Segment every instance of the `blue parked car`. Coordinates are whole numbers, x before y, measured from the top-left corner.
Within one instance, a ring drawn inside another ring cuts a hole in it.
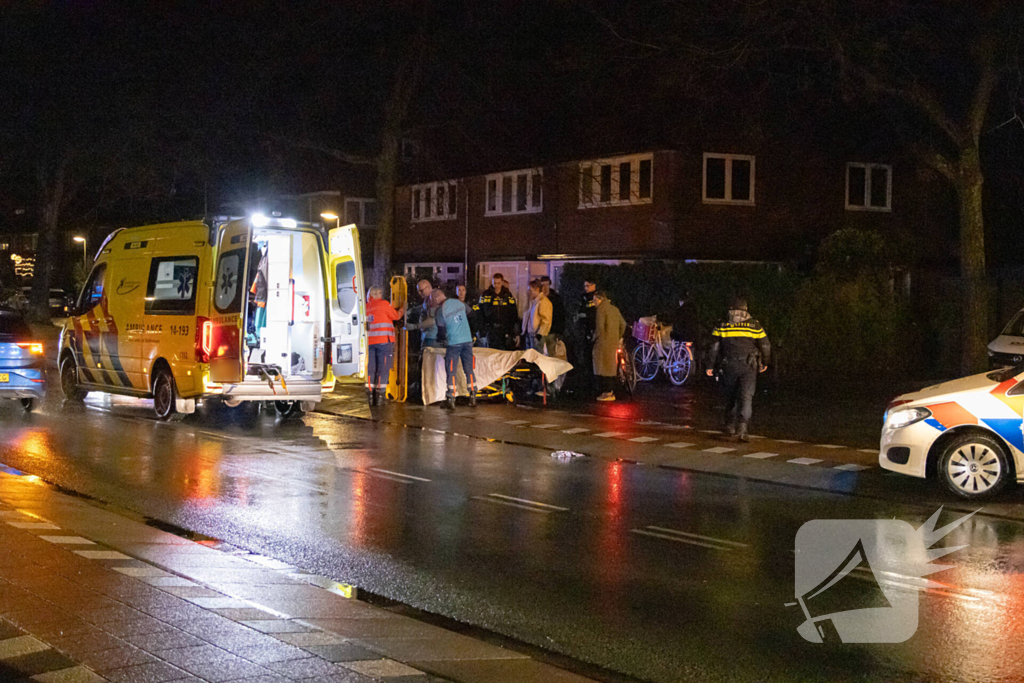
[[[45,396],[46,382],[44,349],[41,342],[34,340],[32,331],[21,315],[12,311],[0,310],[0,399],[6,398],[20,400],[22,407],[27,411],[32,411],[36,399],[41,399]]]

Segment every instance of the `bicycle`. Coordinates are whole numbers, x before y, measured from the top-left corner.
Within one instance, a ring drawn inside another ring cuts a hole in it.
[[[692,373],[694,364],[692,342],[672,341],[667,351],[662,341],[664,329],[656,320],[642,319],[633,324],[633,335],[638,344],[633,351],[632,358],[636,376],[643,381],[651,381],[656,377],[660,369],[664,369],[671,383],[676,386],[683,386]]]
[[[629,397],[632,399],[637,381],[637,376],[632,362],[628,359],[628,355],[623,345],[620,345],[616,352],[616,364],[618,381],[623,385]]]

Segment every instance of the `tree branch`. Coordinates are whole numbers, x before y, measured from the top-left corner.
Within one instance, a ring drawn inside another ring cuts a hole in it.
[[[374,166],[377,162],[375,157],[350,153],[304,139],[297,139],[275,134],[268,134],[268,137],[291,147],[312,150],[353,165]]]
[[[978,62],[979,74],[979,79],[973,94],[967,117],[967,130],[973,141],[977,144],[988,110],[991,99],[999,78],[994,62],[994,46],[991,39],[986,38],[981,41],[974,51]]]

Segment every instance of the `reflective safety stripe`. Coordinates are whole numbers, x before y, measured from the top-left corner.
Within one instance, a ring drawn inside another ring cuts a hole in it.
[[[748,329],[716,329],[712,332],[712,336],[722,338],[747,338],[758,339],[768,337],[763,329],[754,330]]]

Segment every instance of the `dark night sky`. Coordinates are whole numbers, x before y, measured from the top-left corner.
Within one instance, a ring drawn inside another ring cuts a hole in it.
[[[738,0],[591,0],[436,1],[431,5],[407,0],[224,3],[213,9],[177,3],[119,4],[97,0],[59,3],[34,2],[0,10],[0,120],[1,228],[11,229],[11,207],[33,203],[33,164],[72,149],[81,172],[77,198],[82,222],[151,220],[201,214],[207,192],[213,203],[337,186],[345,166],[292,144],[304,140],[355,153],[373,153],[383,106],[394,76],[421,29],[432,47],[406,122],[408,135],[430,142],[418,168],[406,169],[406,175],[440,177],[625,151],[669,147],[694,151],[717,137],[760,139],[794,136],[828,146],[837,140],[886,142],[886,117],[876,109],[859,109],[855,126],[827,59],[812,50],[777,50],[794,36],[773,33],[800,21],[798,10],[817,0],[781,3],[772,23],[745,18],[737,8],[766,5]],[[991,147],[992,188],[1014,183],[1021,134],[1011,125]],[[905,32],[915,27],[885,16],[873,30]],[[1018,211],[1019,196],[992,200],[1004,214]],[[1000,92],[999,113],[1009,110],[1006,92]]]

